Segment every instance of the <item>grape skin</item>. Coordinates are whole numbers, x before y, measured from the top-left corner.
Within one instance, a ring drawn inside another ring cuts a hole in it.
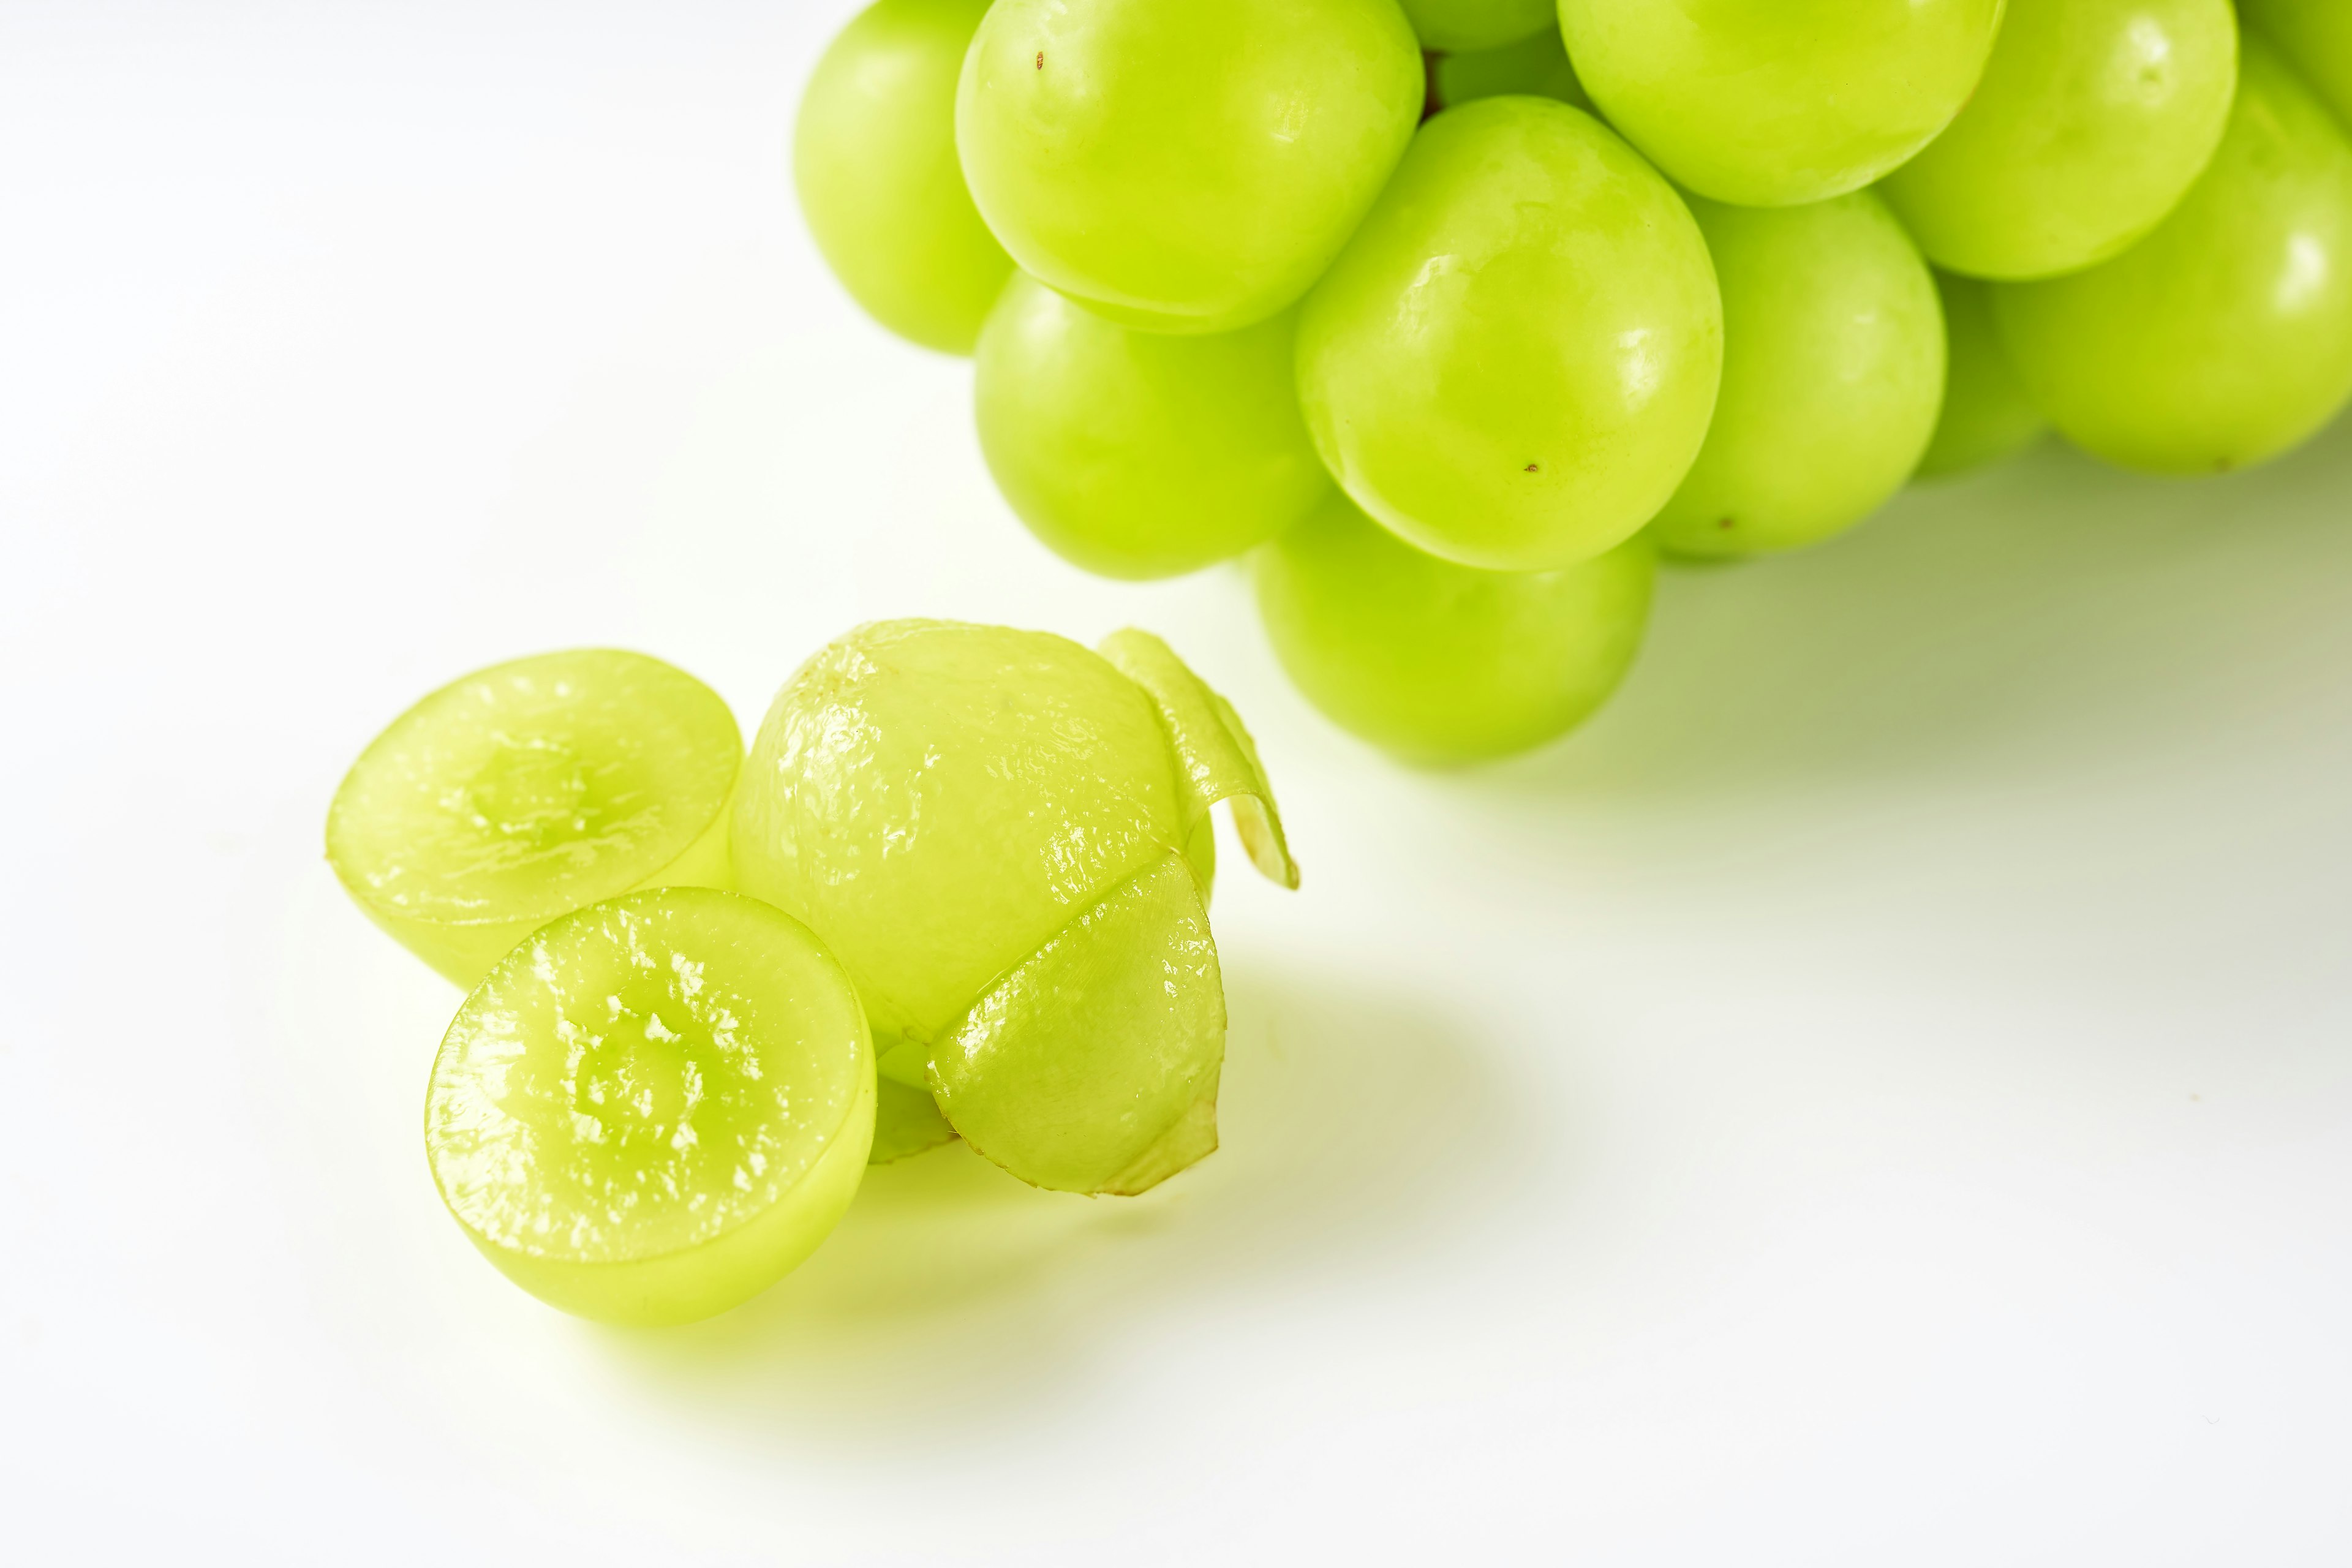
[[[2340,0],[2238,0],[2243,21],[2269,39],[2326,101],[2345,126],[2352,129],[2352,6]]]
[[[1106,576],[1142,580],[1187,573],[1245,552],[1298,519],[1330,486],[1298,411],[1293,383],[1291,314],[1226,335],[1175,336],[1141,332],[1091,313],[1024,275],[1010,283],[983,331],[976,360],[975,408],[982,450],[1004,499],[1041,541],[1071,562]]]
[[[1442,109],[1484,98],[1519,94],[1549,97],[1591,112],[1592,105],[1572,67],[1557,26],[1549,24],[1542,32],[1519,41],[1473,52],[1449,53],[1435,60],[1431,71],[1434,101]]]
[[[1723,353],[1720,301],[1704,239],[1678,196],[1636,153],[1591,116],[1555,101],[1517,97],[1483,100],[1442,113],[1424,127],[1380,204],[1307,302],[1300,321],[1297,373],[1308,426],[1327,466],[1359,505],[1409,542],[1448,560],[1492,570],[1549,570],[1601,553],[1637,531],[1670,495],[1698,450],[1715,399]]]
[[[971,189],[990,226],[1024,271],[1118,321],[1160,331],[1211,332],[1237,330],[1281,313],[1308,289],[1363,217],[1412,137],[1427,93],[1418,42],[1392,0],[996,0],[966,57],[957,101],[957,141]]]
[[[1562,31],[1583,83],[1610,121],[1679,185],[1719,201],[1753,205],[1794,205],[1845,194],[1874,181],[1915,154],[1950,122],[1978,81],[1999,26],[2003,0],[1559,0]]]
[[[1712,558],[1792,549],[1818,542],[1863,521],[1910,477],[1935,428],[1945,378],[1945,330],[1932,276],[1909,237],[1874,194],[1860,192],[1801,207],[1740,209],[1694,197],[1690,205],[1714,258],[1723,298],[1725,348],[1722,390],[1705,444],[1684,482],[1649,527],[1660,546],[1674,556]]]
[[[1942,303],[1948,342],[1946,392],[1936,432],[1914,478],[1938,478],[1994,463],[2024,448],[2046,432],[2049,426],[2032,403],[1999,337],[1987,285],[1975,279],[1938,271],[1937,281]]]
[[[2219,145],[2236,84],[2237,26],[2230,0],[2009,0],[2007,17],[1982,80],[1966,109],[1934,143],[1887,178],[1881,190],[1927,254],[1938,267],[1979,277],[2015,279],[2058,275],[2112,258],[2148,233],[2179,200]]]
[[[1452,52],[1490,49],[1524,39],[1546,30],[1556,30],[1557,21],[1554,0],[1399,0],[1420,41],[1429,49]]]
[[[2211,163],[2182,203],[2146,240],[2108,263],[2056,279],[1996,285],[1992,299],[2003,342],[2035,403],[2071,442],[2120,466],[2171,474],[2227,470],[2267,459],[2298,444],[2324,425],[2352,392],[2352,142],[2315,95],[2256,35],[2242,39],[2241,80],[2228,130]]]
[[[954,100],[964,54],[989,0],[880,0],[851,22],[825,51],[803,95],[793,138],[793,174],[803,214],[827,263],[858,303],[881,324],[911,342],[949,353],[968,354],[1013,263],[982,222],[965,187],[954,144]]]
[[[1255,564],[1260,614],[1276,654],[1297,688],[1335,723],[1403,760],[1427,765],[1492,760],[1532,749],[1562,736],[1599,708],[1621,682],[1643,640],[1654,574],[1653,552],[1641,536],[1591,560],[1549,573],[1493,573],[1451,563],[1412,549],[1366,517],[1343,496],[1334,495],[1305,522],[1260,552]]]

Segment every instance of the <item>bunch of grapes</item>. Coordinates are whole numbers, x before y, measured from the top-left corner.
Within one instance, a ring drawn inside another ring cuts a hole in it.
[[[809,226],[847,289],[883,324],[920,344],[976,357],[976,417],[986,458],[1011,506],[1048,547],[1098,574],[1150,579],[1251,553],[1266,630],[1297,684],[1337,722],[1402,756],[1437,761],[1501,756],[1557,738],[1606,700],[1642,640],[1656,561],[1735,559],[1815,545],[1860,523],[1909,480],[1996,461],[2050,428],[2106,461],[2159,474],[2214,473],[2273,458],[2321,428],[2352,393],[2352,7],[2347,0],[878,0],[827,51],[802,103],[793,164]]]

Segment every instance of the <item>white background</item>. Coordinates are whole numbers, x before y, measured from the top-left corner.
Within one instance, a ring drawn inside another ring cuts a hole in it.
[[[967,425],[967,372],[867,326],[823,273],[790,202],[783,151],[800,82],[849,3],[154,5],[10,0],[0,5],[0,527],[5,527],[0,1074],[0,1556],[15,1561],[1076,1563],[1556,1560],[1613,1564],[2336,1563],[2352,1547],[2352,428],[2261,473],[2185,486],[2124,478],[2052,448],[1986,478],[1910,496],[1851,541],[1796,560],[1669,580],[1643,662],[1615,708],[1552,753],[1468,775],[1402,773],[1331,731],[1285,688],[1235,572],[1146,589],[1090,581],[1034,546],[992,494]],[[768,1298],[698,1330],[632,1336],[562,1319],[495,1276],[437,1208],[418,1140],[424,1075],[456,995],[349,909],[318,853],[341,769],[409,700],[482,662],[583,641],[642,646],[711,679],[750,722],[798,660],[856,620],[911,613],[982,617],[1092,637],[1130,620],[1163,631],[1253,720],[1307,875],[1287,897],[1230,868],[1217,913],[1234,997],[1223,1153],[1139,1203],[1034,1194],[959,1150],[877,1173],[828,1247]]]

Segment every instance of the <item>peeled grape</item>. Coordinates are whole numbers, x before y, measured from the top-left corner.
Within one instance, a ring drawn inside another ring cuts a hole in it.
[[[1854,525],[1895,492],[1911,475],[1935,428],[1945,378],[1945,331],[1932,276],[1912,241],[1874,194],[1861,192],[1801,207],[1740,209],[1695,198],[1690,205],[1712,252],[1723,298],[1725,353],[1721,396],[1700,456],[1649,529],[1662,548],[1685,557],[1737,556],[1811,545]]]
[[[1412,549],[1337,494],[1306,521],[1263,550],[1255,563],[1261,614],[1277,656],[1299,689],[1329,718],[1356,735],[1407,760],[1429,764],[1474,762],[1527,751],[1561,736],[1600,707],[1621,682],[1643,640],[1655,571],[1650,543],[1640,535],[1591,560],[1547,573],[1495,573],[1454,564]]]
[[[2340,0],[2238,0],[2243,21],[2265,36],[2331,106],[2343,124],[2352,128],[2352,6]]]
[[[1489,49],[1522,39],[1542,31],[1557,31],[1554,0],[1399,0],[1420,41],[1430,50],[1470,51]]]
[[[2236,84],[2237,26],[2230,0],[2010,0],[1999,39],[1974,98],[1938,139],[1886,179],[1882,192],[1932,261],[1951,270],[1986,278],[2029,279],[2074,270],[2117,255],[2155,226],[2188,190],[2221,141]]]
[[[996,0],[965,59],[957,108],[957,138],[970,187],[992,229],[1026,272],[1124,323],[1166,331],[1224,332],[1275,317],[1304,294],[1360,223],[1411,138],[1425,99],[1425,72],[1416,40],[1391,0]]]
[[[2260,461],[2294,446],[2320,427],[2352,392],[2352,143],[2316,98],[2257,36],[2242,40],[2241,79],[2228,130],[2210,164],[2176,210],[2142,243],[2101,266],[2060,279],[1995,286],[1992,298],[2003,342],[2033,401],[2069,440],[2122,467],[2178,473],[2224,470]]]
[[[434,1065],[425,1121],[428,1157],[444,1201],[478,1249],[520,1286],[579,1316],[632,1324],[674,1323],[709,1316],[740,1303],[798,1265],[829,1233],[859,1185],[874,1129],[877,1077],[867,1026],[848,977],[805,926],[757,900],[709,889],[661,889],[592,906],[541,928],[495,966],[457,1013]]]
[[[1165,966],[1205,931],[1201,851],[1211,805],[1230,797],[1260,868],[1295,882],[1265,782],[1237,719],[1156,640],[1128,633],[1106,646],[1117,661],[1046,634],[911,620],[862,627],[818,654],[781,691],[758,736],[737,803],[733,838],[740,886],[803,920],[830,945],[855,980],[875,1028],[885,1078],[933,1091],[949,1121],[988,1156],[1030,1182],[1086,1191],[1129,1190],[1148,1171],[1163,1177],[1213,1146],[1213,1068],[1223,1058],[1223,1013]],[[1151,892],[1139,904],[1104,905],[1137,887]],[[1192,1156],[1164,1167],[1146,1158],[1185,1151]]]
[[[727,805],[743,751],[740,731],[723,700],[688,675],[659,660],[625,651],[593,649],[542,655],[479,670],[423,699],[373,741],[340,785],[327,820],[327,855],[348,892],[371,919],[448,978],[469,988],[525,936],[554,917],[633,889],[667,885],[726,886],[729,881]]]
[[[984,329],[977,358],[975,400],[982,451],[1005,499],[1042,542],[1081,567],[1118,578],[1152,578],[1185,573],[1243,552],[1296,521],[1330,487],[1298,411],[1292,368],[1293,317],[1287,313],[1254,327],[1206,337],[1145,333],[1097,316],[1024,276],[1009,284]]]
[[[1436,59],[1433,67],[1433,88],[1437,105],[1447,108],[1483,98],[1509,95],[1530,95],[1552,98],[1589,111],[1592,106],[1572,67],[1550,11],[1550,0],[1545,0],[1548,22],[1542,31],[1519,41],[1473,52],[1449,53]]]
[[[921,345],[954,353],[970,353],[986,313],[1012,268],[1010,259],[984,225],[965,186],[955,146],[954,103],[962,60],[989,0],[878,0],[839,34],[822,58],[802,100],[793,143],[794,179],[811,231],[832,269],[865,310],[888,329]]]
[[[1583,84],[1612,124],[1679,184],[1722,202],[1753,205],[1789,205],[1842,195],[1871,183],[1913,156],[1949,123],[1978,82],[2000,25],[2003,0],[1559,0],[1561,26]]]
[[[1414,546],[1461,563],[1496,570],[1548,570],[1601,552],[1639,529],[1675,489],[1700,446],[1715,400],[1722,357],[1722,311],[1705,242],[1679,197],[1640,157],[1592,117],[1559,102],[1511,96],[1480,100],[1441,113],[1424,127],[1380,203],[1304,308],[1297,343],[1297,380],[1308,426],[1327,466],[1361,508]]]
[[[1987,285],[1976,279],[1938,272],[1937,280],[1942,302],[1948,343],[1946,391],[1937,429],[1914,477],[1935,478],[1989,464],[2019,451],[2047,431],[2047,423],[2031,401],[1999,337]]]

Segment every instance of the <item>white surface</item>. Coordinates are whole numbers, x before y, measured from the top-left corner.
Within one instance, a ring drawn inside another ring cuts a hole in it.
[[[797,84],[847,5],[144,5],[12,0],[0,13],[0,515],[5,520],[8,1024],[0,1030],[0,1556],[11,1561],[1071,1563],[1554,1560],[1628,1564],[2338,1563],[2352,1556],[2352,429],[2263,473],[2174,488],[2046,452],[1990,479],[1908,499],[1864,534],[1803,560],[1670,581],[1644,664],[1615,709],[1554,754],[1465,777],[1401,773],[1328,730],[1281,683],[1234,574],[1137,590],[1086,580],[1032,544],[992,498],[966,426],[966,370],[886,340],[820,274],[782,179]],[[435,683],[495,658],[591,640],[644,646],[714,680],[750,722],[802,656],[861,617],[952,614],[1095,635],[1131,619],[1163,630],[1253,718],[1308,877],[1295,899],[1231,874],[1217,911],[1234,994],[1223,1153],[1141,1203],[1034,1195],[957,1152],[879,1173],[819,1258],[770,1298],[700,1331],[630,1338],[563,1320],[504,1284],[437,1210],[417,1139],[424,1074],[455,995],[345,907],[316,849],[332,784],[375,728]]]

